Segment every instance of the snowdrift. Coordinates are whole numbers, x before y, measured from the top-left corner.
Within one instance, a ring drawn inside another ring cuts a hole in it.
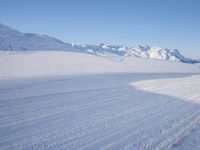
[[[172,62],[153,60],[145,59],[130,57],[116,57],[112,56],[108,57],[102,57],[88,54],[56,51],[38,51],[24,52],[20,51],[16,52],[4,52],[0,51],[0,79],[18,78],[31,77],[54,76],[68,75],[85,74],[91,74],[100,73],[98,74],[109,73],[154,73],[158,72],[161,73],[200,73],[199,66],[196,64],[188,64],[176,62]]]

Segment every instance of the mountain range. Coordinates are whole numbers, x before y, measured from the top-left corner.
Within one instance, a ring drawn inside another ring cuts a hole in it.
[[[200,60],[197,60],[189,58],[184,56],[176,49],[171,49],[155,47],[145,46],[139,45],[136,47],[132,47],[117,45],[110,45],[102,43],[98,45],[82,45],[66,43],[56,38],[45,35],[30,33],[23,33],[17,30],[11,28],[2,24],[0,24],[0,51],[37,51],[48,50],[69,51],[85,53],[89,53],[94,55],[103,56],[114,56],[133,57],[137,57],[149,59],[154,59],[170,61],[175,61],[187,63],[200,63]]]

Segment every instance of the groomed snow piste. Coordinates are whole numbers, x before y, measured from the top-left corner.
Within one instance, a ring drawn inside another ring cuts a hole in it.
[[[181,150],[187,149],[199,150],[200,146],[200,106],[199,102],[200,98],[200,83],[199,66],[194,64],[186,64],[182,63],[150,60],[136,58],[112,57],[102,57],[86,54],[63,52],[2,52],[0,56],[0,71],[1,75],[0,86],[0,150],[17,149],[23,150],[32,149],[71,149],[69,150],[112,149],[149,150],[176,149]]]
[[[72,150],[83,149],[119,149],[146,150],[181,149],[199,149],[200,117],[200,106],[198,102],[200,97],[199,91],[200,83],[200,75],[182,74],[151,74],[146,73],[138,74],[126,74],[90,75],[29,79],[22,79],[6,81],[0,81],[0,144],[1,150],[8,149],[68,149]],[[149,80],[146,88],[151,89],[152,93],[142,87],[146,84],[143,80]],[[161,90],[157,92],[158,86],[162,85]],[[185,81],[189,86],[182,85]],[[132,86],[133,82],[136,82],[136,86]],[[172,84],[174,91],[170,88]]]

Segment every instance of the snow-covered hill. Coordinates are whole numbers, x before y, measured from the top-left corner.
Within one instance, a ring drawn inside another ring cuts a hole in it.
[[[57,38],[50,37],[46,35],[42,35],[31,33],[22,33],[9,27],[0,24],[0,50],[41,50],[72,50],[72,48],[71,44],[65,43],[60,40],[56,39]]]
[[[90,53],[103,56],[133,56],[143,58],[151,59],[155,59],[171,61],[175,61],[189,63],[199,63],[200,61],[189,58],[184,57],[177,49],[171,49],[155,47],[143,46],[139,45],[136,47],[119,46],[113,45],[107,45],[102,43],[98,45],[83,45],[85,46],[75,45],[73,46],[74,48],[81,49],[89,53]]]
[[[30,33],[22,33],[18,31],[4,25],[0,24],[0,50],[21,50],[25,51],[36,50],[58,50],[81,52],[88,53],[100,56],[121,56],[138,57],[151,59],[155,59],[171,61],[176,61],[188,63],[199,63],[200,61],[200,60],[196,60],[184,57],[177,49],[166,49],[156,47],[142,46],[140,45],[136,47],[119,46],[113,45],[100,44],[98,45],[79,45],[67,43],[64,42],[55,38],[47,36],[48,35],[42,35]]]
[[[200,72],[198,64],[191,64],[176,62],[162,61],[146,59],[127,57],[102,57],[94,55],[83,53],[76,53],[60,51],[32,51],[24,52],[20,51],[16,52],[4,51],[0,51],[0,80],[19,78],[41,77],[56,76],[74,75],[87,74],[99,74],[122,73],[198,73]]]
[[[0,72],[0,150],[21,149],[68,149],[72,150],[81,149],[132,149],[130,150],[149,149],[159,150],[166,149],[199,149],[200,145],[200,75],[200,64],[193,64],[145,59],[139,57],[187,62],[191,59],[186,59],[176,50],[172,50],[146,47],[140,46],[136,48],[130,48],[119,46],[111,46],[103,44],[96,46],[91,45],[85,46],[67,44],[56,39],[47,36],[34,34],[24,34],[3,26],[1,31]],[[85,52],[84,53],[68,52],[69,51]]]

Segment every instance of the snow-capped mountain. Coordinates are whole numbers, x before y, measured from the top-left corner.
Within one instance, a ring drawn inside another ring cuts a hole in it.
[[[84,46],[77,45],[73,45],[74,48],[78,49],[82,49],[82,51],[93,54],[103,56],[123,56],[138,57],[150,59],[155,59],[171,61],[176,61],[188,63],[199,63],[200,61],[185,57],[181,54],[179,52],[177,49],[165,49],[157,47],[155,47],[143,46],[139,45],[136,47],[119,46],[113,45],[107,45],[102,43],[98,45],[82,45]]]
[[[50,37],[46,35],[42,35],[31,33],[22,33],[16,30],[1,24],[0,25],[0,50],[67,50],[71,50],[72,47],[71,44],[65,43],[60,40],[56,39],[57,38]]]
[[[62,41],[52,37],[46,36],[48,35],[43,35],[31,33],[23,33],[11,28],[4,25],[0,24],[0,50],[34,50],[54,50],[71,51],[88,53],[100,56],[117,56],[134,57],[138,57],[150,59],[155,59],[171,61],[176,61],[188,63],[200,63],[200,60],[196,60],[184,57],[177,49],[166,49],[156,47],[142,46],[140,45],[136,47],[119,46],[115,45],[108,45],[104,44],[94,45],[79,45],[66,43]]]

